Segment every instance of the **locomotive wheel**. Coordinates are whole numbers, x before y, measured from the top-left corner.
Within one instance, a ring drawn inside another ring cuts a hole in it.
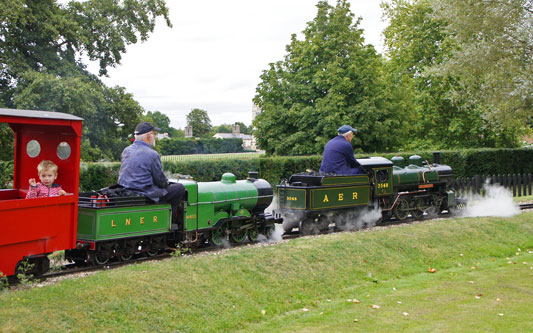
[[[409,203],[407,199],[399,199],[394,209],[394,213],[395,217],[399,220],[404,220],[408,217],[409,213]]]
[[[412,213],[413,218],[418,219],[422,218],[424,211],[427,208],[425,202],[422,198],[417,198],[414,202],[414,206],[416,209],[410,212]]]
[[[130,254],[129,255],[125,254],[123,255],[121,255],[120,258],[122,261],[127,261],[129,260],[134,256]]]
[[[222,246],[225,239],[225,231],[223,225],[222,225],[218,227],[217,227],[211,231],[211,236],[209,240],[210,244],[214,246]]]
[[[257,228],[250,228],[252,229],[248,229],[248,236],[249,240],[253,242],[257,241],[259,233]]]
[[[317,226],[314,222],[314,220],[312,220],[308,219],[308,220],[301,221],[299,227],[300,233],[303,235],[311,235],[318,234],[319,232],[319,230]]]
[[[159,250],[157,249],[153,250],[150,250],[146,252],[145,253],[146,256],[148,257],[152,257],[156,256],[159,252]]]
[[[107,252],[103,251],[98,251],[94,253],[94,262],[98,265],[103,265],[107,264],[110,258]]]
[[[325,216],[323,215],[319,217],[318,222],[318,228],[320,232],[325,232],[329,230],[329,226],[330,222],[328,218]]]
[[[270,238],[274,232],[275,231],[275,227],[273,226],[268,226],[264,228],[264,232],[263,233],[266,238]]]
[[[246,230],[233,230],[230,235],[230,239],[235,243],[242,243],[246,238]]]

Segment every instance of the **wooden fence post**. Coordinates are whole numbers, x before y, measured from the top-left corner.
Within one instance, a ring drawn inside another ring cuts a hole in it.
[[[475,175],[474,177],[475,189],[475,193],[479,195],[480,193],[481,195],[481,177],[479,175]]]
[[[531,175],[529,172],[527,175],[527,184],[529,195],[531,195]]]
[[[510,181],[511,181],[513,197],[517,196],[516,195],[516,182],[517,184],[516,174],[511,175],[510,173],[509,175]]]

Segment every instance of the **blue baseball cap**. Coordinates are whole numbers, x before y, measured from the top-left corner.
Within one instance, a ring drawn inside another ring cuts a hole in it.
[[[348,125],[343,125],[338,129],[338,133],[341,134],[345,134],[350,131],[352,131],[354,134],[357,133],[357,129],[354,128]]]

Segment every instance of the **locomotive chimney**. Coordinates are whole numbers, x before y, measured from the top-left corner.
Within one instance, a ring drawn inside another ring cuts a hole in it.
[[[440,152],[436,151],[438,152],[433,152],[433,163],[436,164],[440,164]]]
[[[251,180],[256,180],[258,177],[258,172],[256,171],[249,171],[248,174],[248,178]]]

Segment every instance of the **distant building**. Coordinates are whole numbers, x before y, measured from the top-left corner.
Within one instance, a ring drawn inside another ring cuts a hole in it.
[[[253,104],[252,109],[252,121],[262,112],[261,108],[255,104]],[[255,137],[252,137],[252,142],[251,144],[254,148],[254,150],[257,150],[256,141]],[[255,127],[254,128],[255,130]]]
[[[185,126],[184,134],[185,138],[191,138],[193,136],[192,127],[193,126]]]
[[[169,135],[167,134],[169,133],[158,133],[157,135],[157,139],[159,140],[166,139],[170,139]]]
[[[252,107],[252,120],[254,120],[262,111],[260,107],[254,104]]]
[[[232,125],[232,133],[217,133],[213,136],[214,138],[223,139],[231,139],[235,138],[242,139],[243,141],[243,148],[246,150],[255,150],[255,140],[252,135],[249,135],[240,133],[240,126],[236,124]]]

